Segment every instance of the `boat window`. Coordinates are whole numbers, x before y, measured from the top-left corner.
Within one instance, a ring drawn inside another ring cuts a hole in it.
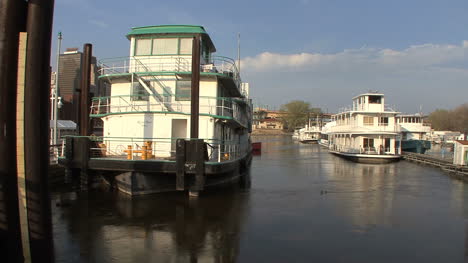
[[[148,101],[149,99],[149,95],[143,86],[140,85],[140,83],[134,83],[132,87],[132,93],[131,100],[134,101]]]
[[[379,121],[379,125],[382,126],[388,126],[389,120],[389,118],[387,117],[380,117]]]
[[[135,54],[136,56],[143,55],[150,55],[151,53],[151,39],[137,39],[136,42]]]
[[[155,55],[173,55],[177,54],[178,48],[178,39],[176,38],[155,38],[157,39],[153,39],[153,49],[152,54]]]
[[[383,97],[379,96],[369,96],[369,103],[372,104],[381,104],[381,98]]]
[[[369,126],[373,126],[374,122],[374,117],[364,116],[364,125]]]
[[[192,47],[193,39],[191,38],[181,38],[180,41],[179,54],[185,54],[189,55],[192,54]]]
[[[177,81],[176,82],[176,86],[175,99],[178,101],[189,101],[191,98],[191,81],[189,80],[179,80]]]
[[[374,139],[368,138],[363,138],[363,144],[364,148],[374,147]]]

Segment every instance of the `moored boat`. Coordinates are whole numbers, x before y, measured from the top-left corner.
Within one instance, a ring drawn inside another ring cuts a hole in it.
[[[360,95],[353,98],[353,104],[351,108],[334,115],[333,118],[335,125],[330,127],[328,131],[329,139],[329,151],[344,158],[357,162],[366,163],[386,163],[400,160],[401,149],[397,146],[397,137],[400,131],[399,127],[396,122],[396,116],[398,112],[385,106],[384,94],[368,92]]]
[[[306,127],[299,130],[299,140],[301,143],[310,144],[317,144],[319,139],[320,139],[320,128],[315,126],[306,125]]]
[[[402,151],[409,152],[424,154],[427,150],[431,148],[431,143],[428,139],[428,135],[431,131],[431,127],[424,123],[422,114],[401,114],[397,116],[397,122],[400,126],[401,130],[401,147]]]
[[[85,166],[87,172],[98,172],[120,190],[131,195],[138,195],[178,190],[201,191],[206,187],[239,181],[249,168],[251,160],[251,146],[250,137],[252,117],[251,102],[248,96],[249,85],[242,82],[235,61],[227,57],[213,56],[216,49],[210,37],[203,27],[187,25],[164,25],[132,28],[127,37],[130,41],[130,57],[102,60],[100,64],[101,79],[110,85],[110,96],[93,98],[90,117],[102,119],[104,128],[102,137],[70,138],[66,146],[65,155],[61,162],[71,169],[81,169],[83,165],[79,157],[73,156],[75,145],[81,145],[80,140],[87,139],[90,146]],[[198,119],[198,138],[191,138],[192,118],[191,99],[192,83],[195,73],[199,74]],[[200,50],[199,67],[195,66],[197,58],[191,51]],[[193,68],[199,72],[192,72]],[[84,154],[78,151],[79,156]]]

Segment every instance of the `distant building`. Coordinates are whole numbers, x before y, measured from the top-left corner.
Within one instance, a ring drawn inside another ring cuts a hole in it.
[[[254,108],[253,119],[253,129],[275,129],[280,130],[284,129],[283,120],[280,118],[286,114],[284,112],[269,110],[261,108],[256,108],[255,110]]]
[[[82,70],[83,66],[83,53],[78,50],[78,48],[67,48],[65,52],[59,56],[59,73],[58,84],[59,94],[63,105],[58,113],[58,119],[65,120],[71,120],[78,123],[78,117],[77,106],[79,93],[77,92],[80,88]],[[106,90],[104,86],[99,84],[99,70],[96,64],[96,58],[92,56],[91,64],[90,93],[95,96],[102,95],[100,96],[105,96]],[[51,84],[55,85],[54,77]]]
[[[428,137],[429,140],[435,143],[452,143],[456,140],[461,138],[463,137],[460,137],[462,133],[454,131],[431,131]]]

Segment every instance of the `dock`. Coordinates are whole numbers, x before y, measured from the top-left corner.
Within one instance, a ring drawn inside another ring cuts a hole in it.
[[[455,165],[451,159],[447,159],[431,156],[424,154],[422,154],[407,152],[402,153],[402,158],[405,160],[418,163],[423,164],[434,166],[439,168],[453,176],[464,181],[468,181],[468,167],[465,166]]]

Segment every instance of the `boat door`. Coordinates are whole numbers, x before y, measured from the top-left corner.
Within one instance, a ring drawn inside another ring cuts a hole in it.
[[[391,143],[391,139],[389,138],[385,138],[384,141],[384,151],[386,152],[390,152]]]
[[[172,119],[172,124],[171,139],[172,137],[171,146],[171,152],[174,153],[175,153],[176,145],[176,139],[179,138],[187,138],[187,119]]]

